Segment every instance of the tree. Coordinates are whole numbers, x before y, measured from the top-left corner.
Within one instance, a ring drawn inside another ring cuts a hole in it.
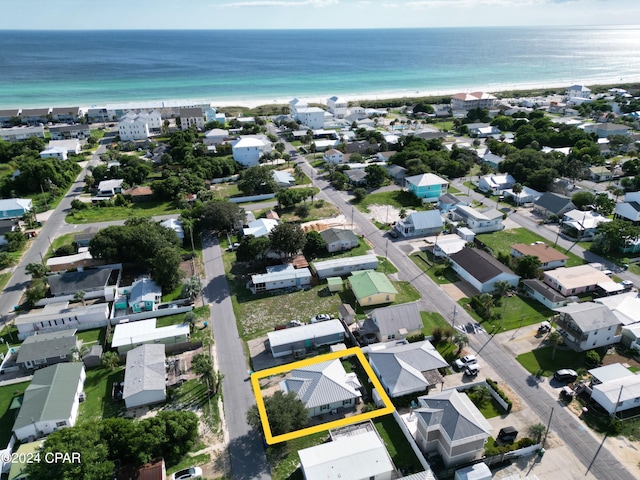
[[[301,204],[297,206],[295,210],[295,214],[299,217],[300,221],[308,217],[310,212],[310,208],[309,205],[305,204]]]
[[[367,183],[370,187],[375,188],[382,186],[389,177],[387,170],[383,166],[374,164],[365,167],[365,179]]]
[[[538,443],[541,441],[542,437],[546,432],[546,426],[541,423],[537,423],[532,425],[529,428],[529,435]]]
[[[316,258],[319,253],[326,250],[326,243],[319,232],[312,230],[305,234],[306,239],[303,251],[304,254],[307,259],[311,259]]]
[[[537,256],[529,255],[525,255],[525,256],[518,258],[515,264],[514,270],[516,274],[525,279],[529,279],[538,278],[542,271],[542,265],[540,260]]]
[[[17,252],[25,245],[27,240],[23,232],[16,226],[16,230],[8,232],[4,234],[5,239],[7,242],[7,251],[12,252]]]
[[[80,301],[81,303],[82,301],[82,305],[85,306],[85,300],[86,292],[82,290],[78,290],[80,291],[76,291],[73,297],[73,300],[76,302]]]
[[[515,194],[516,198],[516,204],[519,204],[520,202],[518,195],[523,192],[523,188],[522,184],[518,183],[515,183],[512,187],[512,192]]]
[[[226,200],[213,200],[203,205],[200,211],[201,224],[203,229],[216,231],[229,230],[233,230],[244,222],[245,216],[245,212],[243,208]]]
[[[198,319],[198,316],[192,311],[190,311],[185,314],[184,319],[184,323],[188,324],[190,328],[190,331],[194,331],[193,330]]]
[[[120,364],[120,360],[119,356],[116,352],[112,351],[108,351],[103,354],[101,361],[102,367],[108,368],[112,371],[116,369],[116,367]]]
[[[614,203],[617,203],[618,197],[619,197],[625,193],[624,189],[615,185],[610,185],[607,187],[607,191],[611,192],[615,197],[615,199]]]
[[[577,209],[581,210],[585,210],[587,206],[592,205],[595,200],[595,196],[593,193],[586,191],[581,191],[574,194],[571,198],[572,203],[576,206]]]
[[[245,235],[241,240],[236,253],[236,260],[239,262],[250,262],[250,263],[263,261],[267,254],[271,246],[270,239],[266,236],[256,237],[252,235]]]
[[[279,435],[298,430],[306,426],[309,419],[307,410],[301,400],[299,400],[294,392],[289,392],[285,395],[282,391],[277,391],[273,396],[264,398],[265,409],[270,429],[272,435]],[[257,407],[254,404],[249,410],[247,414],[247,422],[251,427],[258,428],[262,425]]]
[[[33,279],[45,277],[48,272],[49,272],[49,268],[41,263],[37,263],[29,263],[25,268],[26,273],[30,274]]]
[[[207,389],[214,390],[215,384],[214,372],[213,367],[213,363],[211,357],[204,353],[198,353],[193,357],[192,362],[192,369],[201,379],[207,386]]]
[[[601,222],[596,228],[596,233],[594,241],[591,248],[602,253],[616,252],[624,247],[640,238],[640,226],[635,226],[630,222],[620,219],[615,219],[610,222]]]
[[[46,296],[47,286],[43,278],[36,278],[31,281],[29,286],[26,290],[25,294],[27,301],[31,304],[35,303]]]
[[[616,203],[613,199],[609,198],[609,196],[605,194],[599,194],[595,196],[594,209],[603,216],[609,216],[613,211],[615,207]]]
[[[265,166],[253,166],[241,172],[240,177],[237,184],[240,191],[248,195],[267,193],[275,192],[278,188],[273,176],[272,169]]]
[[[556,351],[558,345],[559,345],[564,342],[563,341],[562,337],[559,332],[555,331],[553,331],[548,335],[547,340],[547,342],[551,345],[553,346],[552,355],[552,360],[554,360]]]
[[[166,291],[170,291],[178,286],[184,273],[180,268],[182,258],[178,249],[172,246],[165,246],[159,250],[152,264],[153,276],[156,282]]]
[[[469,338],[465,334],[458,332],[457,331],[454,335],[453,342],[457,347],[456,354],[454,355],[460,355],[461,352],[463,348],[469,344]]]
[[[354,202],[358,203],[362,201],[367,195],[367,191],[363,188],[357,188],[353,190],[354,200]]]
[[[202,289],[202,285],[199,276],[192,276],[184,282],[182,287],[181,294],[181,298],[188,298],[194,300],[198,297]]]
[[[585,359],[585,363],[590,367],[595,367],[599,365],[601,361],[601,357],[597,351],[595,350],[590,350],[586,352]]]
[[[289,258],[301,251],[304,247],[306,240],[305,235],[299,224],[291,223],[281,223],[283,224],[276,225],[270,233],[269,236],[271,247],[274,251],[284,254],[285,257]]]

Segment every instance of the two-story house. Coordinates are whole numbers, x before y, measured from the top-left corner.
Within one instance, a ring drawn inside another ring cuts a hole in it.
[[[559,314],[556,323],[566,345],[576,351],[584,351],[617,343],[621,340],[622,326],[620,321],[607,306],[592,302],[583,302],[581,303],[574,303],[555,309]]]
[[[247,136],[241,138],[234,143],[232,147],[233,159],[245,167],[257,166],[261,157],[266,153],[271,152],[271,143],[266,139],[259,137],[251,137]]]
[[[436,175],[431,173],[424,174],[407,177],[405,179],[405,184],[409,191],[425,202],[437,202],[439,197],[447,192],[449,182]]]
[[[496,195],[500,194],[504,190],[511,189],[516,182],[514,177],[507,173],[508,174],[492,174],[481,177],[478,183],[478,187],[481,191],[490,193]]]
[[[448,214],[452,221],[465,223],[468,229],[477,234],[504,230],[503,219],[504,214],[493,207],[481,212],[470,206],[458,205],[455,210]]]
[[[429,236],[438,234],[442,231],[443,223],[441,214],[439,210],[432,210],[428,211],[413,212],[403,219],[399,219],[396,223],[395,230],[400,233],[403,237]]]
[[[611,279],[603,272],[589,265],[580,265],[572,267],[562,267],[544,272],[544,282],[565,296],[576,295],[586,292],[591,292],[595,290],[598,284],[602,283],[611,282]]]

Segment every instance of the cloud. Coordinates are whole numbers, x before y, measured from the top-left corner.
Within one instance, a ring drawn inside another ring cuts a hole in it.
[[[324,7],[339,4],[339,0],[295,0],[291,1],[283,0],[248,0],[242,1],[224,3],[213,6],[226,7],[294,7],[303,6],[320,7]]]
[[[430,7],[469,7],[469,8],[481,6],[519,7],[533,5],[542,5],[550,3],[563,3],[577,1],[579,0],[414,0],[406,3],[405,5],[410,8],[414,8],[418,9]]]

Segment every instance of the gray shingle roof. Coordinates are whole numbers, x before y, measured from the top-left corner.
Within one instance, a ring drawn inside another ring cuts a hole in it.
[[[526,279],[521,282],[528,286],[548,300],[554,303],[566,300],[566,297],[565,297],[556,291],[552,289],[538,279]]]
[[[339,229],[332,228],[320,232],[321,236],[328,245],[335,242],[358,242],[358,237],[351,230]]]
[[[621,322],[607,306],[592,302],[583,302],[581,303],[574,303],[553,310],[569,315],[573,321],[583,332],[587,332],[610,326],[618,326]]]
[[[422,328],[422,320],[416,303],[410,303],[378,308],[372,312],[372,317],[375,321],[381,334],[385,336],[389,334],[397,332],[402,328],[410,331]]]
[[[59,295],[67,293],[73,293],[82,290],[89,290],[99,288],[106,286],[112,270],[105,267],[105,269],[88,270],[75,272],[69,272],[58,275],[52,275],[46,278],[53,296]]]
[[[550,192],[544,192],[534,203],[534,205],[541,207],[545,209],[554,214],[558,215],[563,209],[568,208],[568,205],[571,204],[571,199],[565,196]]]
[[[14,430],[39,421],[47,421],[62,420],[70,417],[78,385],[83,369],[83,363],[61,363],[35,371],[31,383],[25,392],[22,406],[14,424]]]
[[[165,374],[165,346],[162,344],[146,344],[131,350],[127,354],[125,377],[123,395],[123,400],[146,390],[164,390],[166,385]]]
[[[486,252],[475,248],[465,248],[459,252],[449,255],[451,261],[457,264],[476,279],[483,283],[503,273],[507,273],[515,275],[515,273]]]
[[[61,356],[70,354],[72,349],[76,347],[77,341],[75,334],[76,329],[32,335],[26,338],[20,347],[16,361],[17,364]]]

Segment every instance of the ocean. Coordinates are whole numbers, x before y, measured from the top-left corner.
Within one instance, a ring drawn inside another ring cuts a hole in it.
[[[332,95],[383,97],[421,92],[440,93],[481,89],[491,91],[530,86],[633,82],[640,78],[637,60],[640,56],[640,26],[555,27],[518,27],[356,30],[314,30],[68,31],[0,31],[0,108],[14,108],[81,105],[86,106],[142,100],[197,99],[222,102],[266,100],[284,103],[294,97],[325,98]]]

